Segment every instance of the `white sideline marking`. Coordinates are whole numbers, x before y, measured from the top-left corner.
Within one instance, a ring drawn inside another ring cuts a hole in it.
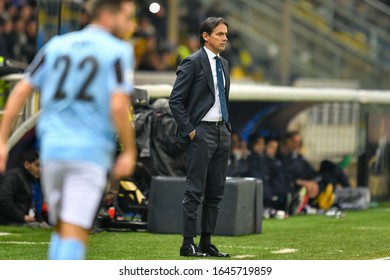
[[[387,257],[375,259],[373,260],[390,260],[390,256]]]
[[[9,235],[12,233],[4,232],[0,232],[0,236],[4,236]]]
[[[273,251],[272,253],[276,254],[280,254],[291,253],[299,251],[296,249],[289,248],[285,248],[277,251]]]
[[[3,241],[5,242],[0,242],[0,244],[12,244],[29,245],[47,245],[50,243],[48,242],[34,242],[18,241]]]
[[[235,248],[244,249],[269,249],[264,247],[258,246],[226,246],[222,245],[218,247],[229,248],[233,248],[237,249]]]
[[[252,258],[257,256],[255,255],[236,255],[238,256],[234,256],[231,258],[239,259]]]
[[[354,229],[359,230],[390,230],[390,227],[354,227]]]

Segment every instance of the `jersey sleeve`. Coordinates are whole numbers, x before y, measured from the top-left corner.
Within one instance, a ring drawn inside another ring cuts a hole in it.
[[[34,87],[38,89],[41,89],[42,84],[45,70],[45,56],[47,48],[48,47],[42,47],[35,57],[31,63],[26,69],[24,73],[24,79]]]
[[[131,95],[133,91],[134,87],[134,61],[133,48],[129,45],[125,45],[119,57],[115,60],[114,65],[114,75],[113,82],[112,93],[119,93]]]

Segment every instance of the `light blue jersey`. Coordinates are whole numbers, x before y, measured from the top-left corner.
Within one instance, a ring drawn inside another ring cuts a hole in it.
[[[95,163],[108,169],[112,167],[115,149],[115,131],[111,116],[110,100],[113,93],[131,94],[133,87],[133,78],[134,60],[133,51],[129,44],[118,39],[102,28],[91,25],[82,30],[55,37],[44,46],[26,71],[26,80],[41,91],[41,113],[37,126],[37,135],[41,145],[40,160],[44,163],[51,160],[70,161],[86,161]]]

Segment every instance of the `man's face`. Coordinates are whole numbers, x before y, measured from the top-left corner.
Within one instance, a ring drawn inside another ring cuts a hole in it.
[[[299,135],[295,135],[289,139],[288,144],[289,150],[292,151],[298,152],[300,150],[301,146],[301,137]]]
[[[123,2],[121,8],[121,9],[118,13],[114,15],[114,24],[112,32],[115,36],[121,39],[128,39],[134,32],[136,27],[135,14],[135,4],[132,2]]]
[[[265,142],[263,138],[258,138],[254,146],[254,149],[257,154],[262,154],[264,152],[265,146]]]
[[[278,142],[276,141],[270,141],[266,146],[266,151],[267,155],[271,158],[274,158],[276,155],[278,147]]]
[[[31,163],[26,161],[24,164],[25,169],[30,173],[33,177],[38,179],[40,175],[40,164],[39,159],[34,160],[36,161],[31,162]]]
[[[202,34],[205,41],[205,47],[206,47],[212,51],[213,53],[218,54],[226,49],[228,29],[226,25],[223,23],[221,23],[213,30],[211,34],[207,34],[209,33],[205,32]]]

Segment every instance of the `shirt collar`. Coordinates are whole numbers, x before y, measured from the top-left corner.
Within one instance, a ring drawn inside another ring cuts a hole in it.
[[[213,60],[215,57],[216,56],[220,57],[218,53],[217,55],[207,48],[208,47],[203,46],[203,47],[207,54],[210,60]]]
[[[86,26],[85,27],[85,28],[96,29],[108,32],[109,33],[111,33],[111,31],[103,26],[98,24],[90,23],[92,24],[90,24]]]

